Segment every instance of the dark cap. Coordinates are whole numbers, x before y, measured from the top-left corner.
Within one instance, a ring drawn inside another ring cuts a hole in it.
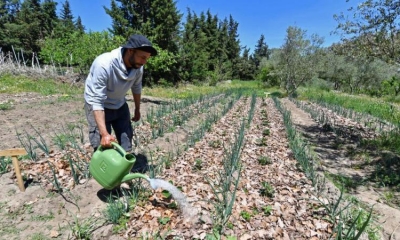
[[[143,51],[148,52],[152,55],[150,56],[156,56],[157,54],[157,50],[153,47],[151,43],[147,38],[142,35],[133,34],[135,35],[131,35],[126,43],[121,47],[125,48],[129,48],[138,49]]]

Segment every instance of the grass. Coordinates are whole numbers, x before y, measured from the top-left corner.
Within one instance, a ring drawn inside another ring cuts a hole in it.
[[[1,157],[0,158],[0,174],[2,174],[8,171],[9,167],[11,164],[12,163],[11,158]]]
[[[10,110],[14,108],[13,103],[14,102],[10,100],[6,101],[8,102],[0,103],[0,110],[5,110],[3,111],[7,110]]]
[[[143,95],[165,98],[170,98],[185,99],[191,97],[198,97],[202,95],[208,95],[214,93],[221,93],[227,90],[232,90],[239,89],[243,90],[244,95],[250,96],[255,92],[257,96],[261,97],[265,96],[264,92],[267,91],[262,88],[261,82],[257,81],[244,81],[234,80],[229,83],[221,83],[216,86],[205,86],[207,85],[200,86],[189,84],[183,85],[183,84],[177,87],[165,87],[157,86],[149,88],[147,87],[143,88]]]
[[[54,215],[51,211],[49,214],[39,215],[35,215],[31,216],[31,220],[36,221],[45,221],[43,222],[49,221],[53,219],[54,219]]]
[[[35,92],[40,94],[44,96],[57,94],[61,94],[65,96],[80,94],[82,95],[83,89],[76,87],[72,87],[68,84],[63,84],[50,79],[43,78],[43,79],[34,80],[26,76],[14,76],[10,74],[0,74],[0,93],[14,93],[31,92]]]
[[[390,122],[397,125],[400,120],[400,111],[397,105],[379,99],[361,95],[350,95],[342,93],[336,92],[329,92],[318,89],[309,88],[305,89],[299,88],[300,98],[304,99],[308,99],[314,101],[322,101],[332,105],[337,105],[360,113],[364,113]]]

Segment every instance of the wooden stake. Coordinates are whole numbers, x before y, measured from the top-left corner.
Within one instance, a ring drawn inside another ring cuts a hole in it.
[[[11,156],[13,164],[17,179],[20,191],[24,192],[25,190],[25,188],[21,174],[19,164],[17,157],[21,155],[26,155],[27,153],[25,149],[21,148],[14,148],[16,149],[0,150],[0,156]]]

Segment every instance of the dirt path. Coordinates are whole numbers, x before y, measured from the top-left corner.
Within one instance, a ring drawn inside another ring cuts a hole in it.
[[[303,136],[307,141],[311,143],[321,162],[321,166],[324,171],[336,174],[340,173],[340,174],[351,177],[355,179],[361,180],[370,173],[370,169],[358,168],[354,168],[353,165],[354,164],[353,160],[349,158],[343,149],[346,149],[345,144],[338,149],[335,145],[335,140],[337,137],[325,132],[323,128],[311,118],[309,114],[299,108],[292,102],[287,99],[281,99],[287,109],[291,111],[292,120],[300,131],[303,132]],[[381,190],[375,188],[370,184],[362,186],[358,186],[351,194],[363,202],[370,206],[374,206],[375,219],[376,225],[382,227],[382,232],[384,236],[384,239],[391,240],[400,239],[400,209],[392,207],[382,202],[383,199]],[[353,146],[352,142],[346,142],[349,146]]]

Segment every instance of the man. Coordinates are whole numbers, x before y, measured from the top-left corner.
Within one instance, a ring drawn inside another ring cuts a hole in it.
[[[131,121],[139,121],[141,116],[140,111],[140,105],[142,85],[143,67],[151,56],[156,56],[157,52],[148,39],[141,35],[131,35],[124,46],[98,56],[91,65],[90,71],[86,80],[84,96],[85,100],[85,111],[89,126],[89,139],[92,147],[96,150],[100,145],[105,148],[111,147],[111,142],[117,141],[126,152],[130,152],[132,149],[133,130]],[[129,108],[126,102],[125,96],[130,88],[133,95],[135,109],[133,118],[131,119]],[[110,133],[113,128],[116,138]]]

